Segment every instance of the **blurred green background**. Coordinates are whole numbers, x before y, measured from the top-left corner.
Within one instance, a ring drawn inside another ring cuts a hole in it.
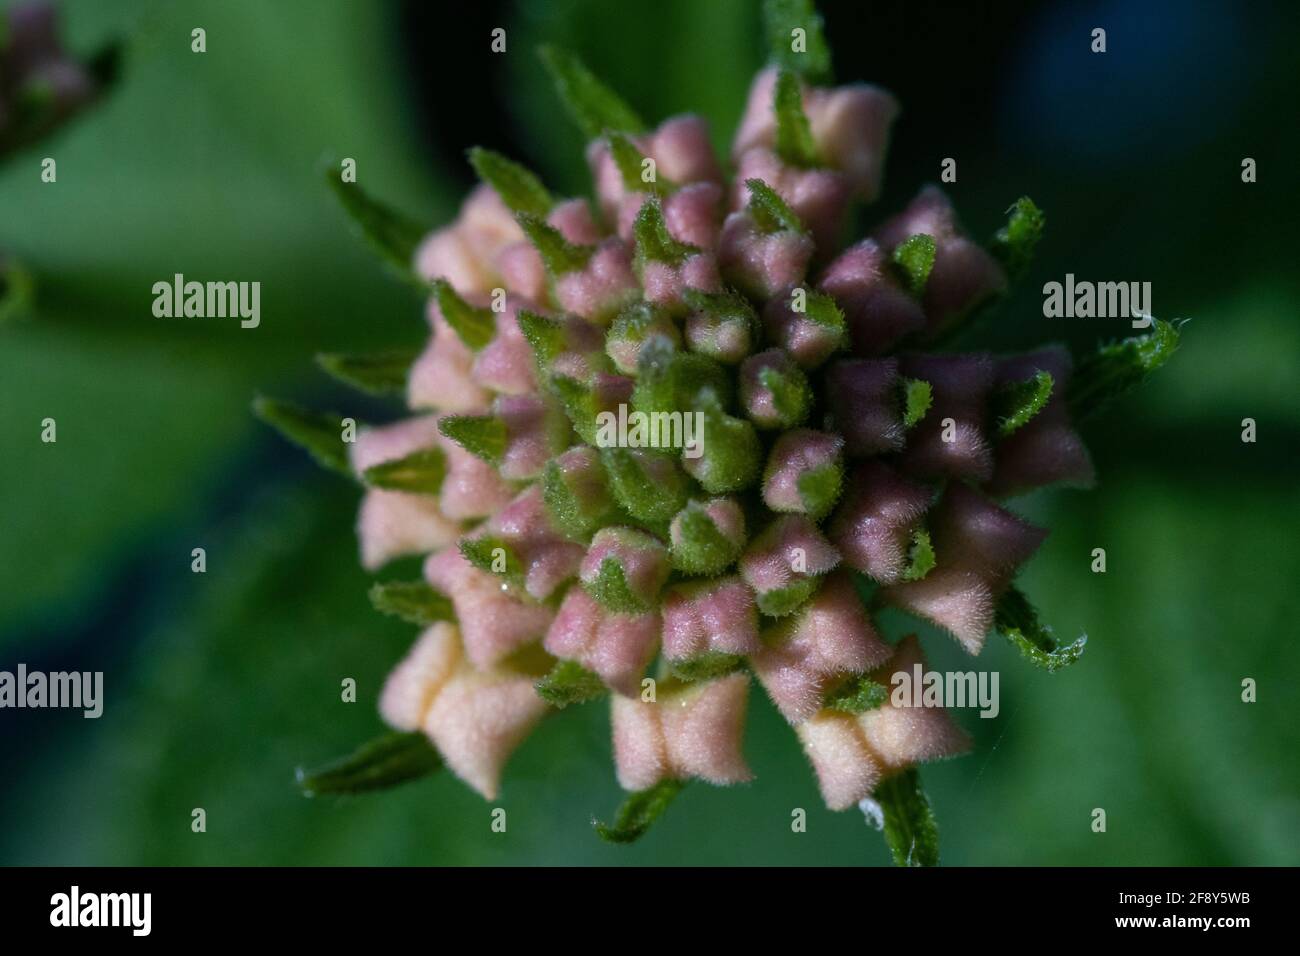
[[[379,730],[373,701],[414,630],[370,611],[352,532],[357,490],[313,467],[251,418],[248,402],[260,390],[380,420],[397,412],[336,389],[312,368],[312,353],[419,343],[425,331],[420,305],[359,243],[321,185],[322,156],[355,156],[362,186],[435,224],[451,216],[471,179],[461,151],[477,141],[525,160],[559,190],[586,191],[580,139],[543,81],[532,49],[542,40],[569,44],[648,118],[698,110],[725,145],[762,52],[757,5],[739,0],[621,4],[568,0],[442,5],[311,0],[178,2],[68,0],[64,21],[70,47],[86,53],[115,35],[128,40],[124,79],[100,108],[0,168],[0,247],[23,261],[39,282],[35,315],[0,329],[0,668],[105,670],[105,714],[0,711],[0,863],[20,864],[885,864],[886,848],[857,812],[827,813],[792,733],[755,689],[746,745],[757,783],[730,790],[691,786],[638,846],[603,846],[588,824],[618,805],[604,706],[573,707],[549,720],[516,754],[497,804],[487,805],[446,773],[368,799],[303,800],[291,771],[341,754]],[[1297,584],[1300,286],[1294,261],[1297,70],[1283,7],[1230,4],[880,4],[824,3],[839,79],[880,82],[903,101],[878,214],[894,211],[951,156],[960,164],[952,194],[971,232],[988,235],[1016,196],[1030,194],[1050,217],[1033,273],[982,341],[1004,349],[1056,338],[1082,348],[1126,333],[1120,320],[1043,319],[1038,290],[1047,279],[1151,280],[1157,316],[1192,318],[1174,362],[1086,431],[1102,479],[1096,491],[1035,493],[1015,506],[1053,531],[1021,583],[1061,636],[1090,635],[1083,660],[1055,676],[1035,670],[996,638],[978,664],[1001,672],[1001,716],[958,715],[977,740],[972,756],[924,770],[949,864],[1294,864],[1300,861]],[[151,284],[173,275],[262,281],[262,324],[152,318]],[[936,667],[971,666],[949,638],[920,629]],[[1108,28],[1108,53],[1087,52],[1091,27]],[[508,53],[487,52],[491,27],[507,28]],[[39,183],[41,157],[58,159],[58,183]],[[1091,548],[1107,548],[1108,574],[1089,573]],[[508,833],[490,832],[491,806],[508,809]],[[208,573],[190,573],[190,548],[207,548]],[[342,678],[357,679],[359,703],[339,702]],[[45,416],[58,420],[58,444],[38,441]],[[207,29],[208,53],[190,53],[192,27]],[[1258,443],[1240,442],[1241,418],[1258,420]],[[808,833],[790,832],[792,808],[808,810]],[[1256,158],[1260,181],[1242,184],[1240,161]],[[1258,703],[1240,702],[1242,678],[1258,681]],[[1092,808],[1107,810],[1108,833],[1090,831]],[[882,621],[894,638],[915,626],[900,616]],[[207,833],[190,832],[193,807],[207,810]]]

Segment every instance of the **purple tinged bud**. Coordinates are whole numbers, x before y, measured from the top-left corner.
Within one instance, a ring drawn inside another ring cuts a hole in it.
[[[568,439],[569,426],[566,416],[552,400],[534,395],[503,396],[495,402],[495,414],[504,422],[506,430],[506,445],[499,469],[501,477],[508,480],[527,480],[537,477],[550,459],[564,449]]]
[[[438,443],[445,455],[447,470],[440,489],[439,499],[444,514],[457,522],[487,517],[505,505],[512,498],[512,490],[491,465],[467,451],[455,442],[439,434]]]
[[[892,583],[900,580],[907,569],[912,533],[930,505],[932,493],[927,487],[905,479],[889,466],[877,461],[860,463],[848,483],[848,493],[832,518],[829,527],[829,537],[843,555],[846,563],[881,583]]]
[[[486,526],[487,534],[504,542],[512,550],[523,566],[526,592],[536,600],[545,600],[563,583],[576,575],[584,553],[584,547],[565,539],[555,527],[546,511],[541,485],[533,484],[493,516]]]
[[[869,238],[849,247],[827,266],[818,283],[820,289],[833,296],[845,314],[852,351],[858,356],[873,356],[889,350],[907,335],[918,332],[926,327],[926,315],[914,298],[897,282],[885,249]]]
[[[845,344],[843,324],[837,326],[818,321],[806,311],[795,311],[792,303],[796,289],[769,300],[763,312],[763,321],[769,340],[789,352],[800,367],[810,369],[820,365]],[[805,295],[812,295],[808,290],[804,290]]]
[[[803,515],[786,515],[776,519],[752,542],[740,560],[741,575],[758,595],[760,611],[773,616],[781,616],[795,610],[814,590],[817,578],[833,569],[840,562],[840,555],[821,534],[814,523]]]
[[[753,593],[741,579],[735,576],[676,585],[667,593],[663,607],[663,645],[665,656],[672,661],[688,660],[709,652],[738,655],[749,655],[759,650],[758,619]]]
[[[718,266],[723,277],[741,291],[755,298],[767,299],[801,283],[804,278],[815,248],[811,236],[793,230],[763,231],[747,210],[729,214],[723,225],[718,244]]]
[[[741,365],[739,379],[741,403],[746,415],[760,428],[779,428],[797,424],[805,418],[810,400],[806,379],[787,353],[781,349],[770,349],[747,358]],[[766,379],[768,370],[777,374],[784,386],[774,389]]]
[[[561,308],[600,325],[608,324],[619,310],[637,297],[639,289],[636,277],[633,272],[631,252],[626,244],[618,239],[608,239],[599,245],[584,268],[559,276],[555,281],[555,294]]]
[[[747,674],[737,673],[711,681],[672,686],[661,681],[657,701],[650,702],[618,696],[612,697],[613,744],[618,782],[627,791],[645,790],[666,779],[701,779],[716,785],[728,785],[753,779],[741,750],[749,680]]]
[[[647,533],[624,527],[609,527],[597,531],[581,563],[580,580],[599,599],[604,597],[603,591],[606,586],[619,587],[607,584],[610,571],[604,567],[610,562],[619,569],[623,585],[634,603],[653,608],[670,570],[668,551],[660,541]],[[619,597],[615,597],[606,604],[619,604]]]
[[[574,661],[597,674],[606,685],[619,694],[632,695],[637,693],[639,680],[653,657],[661,626],[658,612],[638,613],[616,613],[604,608],[578,586],[568,591],[547,633],[544,646],[548,652],[562,659]]]
[[[516,316],[518,306],[510,304],[505,312],[496,315],[496,336],[476,355],[472,370],[472,377],[476,383],[496,393],[518,395],[534,391],[537,387],[532,351],[518,324]]]
[[[889,252],[913,235],[924,234],[933,237],[936,247],[934,262],[927,281],[923,301],[929,330],[940,328],[986,299],[1004,291],[1007,285],[1006,275],[996,260],[978,244],[965,237],[959,230],[954,211],[947,197],[936,186],[926,186],[904,211],[877,229],[874,237]]]
[[[775,512],[811,513],[814,518],[819,518],[829,510],[838,494],[842,465],[843,438],[837,435],[806,429],[797,429],[784,433],[778,438],[770,453],[764,474],[762,495],[765,503]],[[834,494],[824,494],[827,480],[822,480],[823,475],[834,475]]]
[[[1072,369],[1072,360],[1064,347],[1054,346],[1024,355],[998,360],[995,376],[997,386],[1027,380],[1040,371],[1047,371],[1053,378],[1053,393],[1041,411],[1025,425],[998,443],[994,451],[995,470],[986,490],[997,496],[1003,497],[1051,484],[1064,483],[1078,487],[1091,487],[1095,482],[1095,472],[1087,448],[1071,424],[1065,397]]]
[[[745,153],[739,160],[732,199],[733,209],[741,209],[748,202],[748,191],[744,184],[747,179],[759,179],[766,183],[782,197],[810,232],[817,248],[832,248],[836,246],[848,211],[851,207],[852,186],[845,174],[829,169],[804,169],[786,164],[769,148],[756,148]]]
[[[826,378],[826,399],[836,430],[844,437],[846,454],[851,458],[874,456],[899,450],[903,447],[905,435],[898,392],[900,381],[898,360],[892,357],[879,359],[852,359],[837,361],[828,368]]]
[[[428,304],[428,316],[434,330],[433,338],[408,372],[407,401],[410,407],[417,410],[434,409],[450,412],[467,412],[483,408],[490,400],[490,393],[476,382],[472,373],[476,356],[460,339],[443,317],[435,299],[431,297]]]
[[[752,659],[755,672],[779,710],[791,724],[806,720],[820,711],[825,692],[846,675],[862,673],[880,665],[890,657],[892,649],[880,639],[847,573],[837,570],[828,576],[816,594],[792,617],[785,620],[764,637],[764,648]]]
[[[994,367],[991,357],[982,352],[957,355],[917,355],[904,357],[901,364],[903,375],[931,383],[933,401],[929,411],[910,434],[899,464],[904,470],[923,479],[957,478],[985,482],[993,475],[993,452],[986,435],[989,397],[992,389]]]

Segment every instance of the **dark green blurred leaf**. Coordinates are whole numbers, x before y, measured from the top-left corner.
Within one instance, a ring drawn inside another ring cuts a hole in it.
[[[441,758],[423,733],[417,732],[404,733],[391,732],[364,744],[351,754],[309,772],[300,767],[296,772],[297,783],[304,796],[312,797],[325,794],[355,794],[388,789],[424,776],[442,766]]]
[[[399,276],[423,289],[426,283],[413,272],[413,261],[416,248],[430,229],[423,224],[397,211],[372,197],[357,183],[343,182],[341,169],[332,164],[325,169],[326,182],[354,224],[369,243]]]
[[[608,842],[624,844],[634,842],[644,835],[683,789],[686,782],[678,780],[665,780],[651,788],[630,794],[617,811],[615,821],[611,826],[593,818],[593,826],[600,837]]]
[[[482,180],[493,188],[506,206],[514,212],[544,217],[550,212],[554,204],[554,200],[539,178],[525,167],[498,153],[475,146],[468,153],[470,163]]]
[[[0,263],[0,325],[27,314],[33,302],[34,294],[34,285],[31,275],[15,260],[9,259]]]

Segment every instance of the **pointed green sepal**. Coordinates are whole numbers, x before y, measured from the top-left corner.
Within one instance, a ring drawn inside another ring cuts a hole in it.
[[[348,795],[387,789],[420,778],[442,766],[441,758],[426,736],[419,732],[391,732],[368,742],[349,755],[311,771],[300,767],[296,771],[296,782],[303,795],[310,797],[328,794]]]
[[[553,208],[555,201],[539,178],[525,167],[496,152],[475,146],[468,153],[469,162],[481,180],[489,185],[512,212],[523,213],[544,218]]]
[[[891,257],[901,276],[907,289],[916,298],[922,297],[935,260],[936,246],[932,236],[922,233],[912,236],[895,247]]]
[[[680,351],[666,335],[652,334],[644,340],[638,354],[637,378],[632,397],[632,408],[647,415],[668,412],[688,412],[699,409],[707,402],[728,403],[732,398],[732,380],[722,365],[703,355]]]
[[[929,382],[919,379],[903,378],[901,382],[903,417],[904,428],[909,430],[916,426],[926,415],[932,404],[932,388]]]
[[[771,233],[785,230],[803,233],[807,231],[799,218],[779,194],[761,179],[754,178],[745,180],[750,196],[747,208],[755,223],[762,232]]]
[[[335,472],[352,477],[347,445],[344,439],[347,420],[333,413],[316,412],[291,403],[260,396],[254,400],[253,409],[255,416],[278,431],[285,438],[307,451],[318,464]]]
[[[653,607],[634,593],[628,583],[621,564],[614,557],[607,557],[602,562],[594,579],[582,582],[583,587],[591,597],[607,610],[622,614],[637,614],[651,611]]]
[[[991,244],[991,251],[1001,262],[1012,281],[1023,275],[1030,265],[1036,247],[1041,238],[1045,225],[1045,216],[1028,197],[1021,197],[1008,210],[1009,218],[1007,224],[997,232]]]
[[[672,661],[669,666],[673,676],[684,682],[691,683],[708,681],[724,677],[743,669],[746,661],[743,656],[714,651],[708,651],[688,659]]]
[[[776,120],[775,147],[777,153],[785,162],[798,167],[817,167],[820,162],[808,119],[803,109],[801,84],[795,73],[784,69],[779,72],[774,88],[773,109]]]
[[[801,578],[784,587],[757,594],[756,603],[761,613],[770,617],[785,617],[795,612],[810,598],[817,589],[820,581],[816,578]]]
[[[914,767],[886,778],[878,785],[873,795],[883,812],[885,838],[895,864],[909,867],[936,866],[939,862],[939,848],[938,827],[927,796],[921,786],[919,774]]]
[[[364,470],[363,479],[367,485],[380,489],[430,495],[438,495],[446,472],[446,458],[442,449],[434,447],[419,450],[399,459],[383,462]]]
[[[858,714],[879,708],[889,697],[888,687],[872,679],[866,674],[854,676],[824,695],[823,707],[840,713],[851,714]]]
[[[994,627],[1011,641],[1028,660],[1051,673],[1076,662],[1084,651],[1088,640],[1085,633],[1070,644],[1062,646],[1050,627],[1041,622],[1037,612],[1024,594],[1012,586],[999,601],[996,609]]]
[[[584,269],[595,250],[595,246],[581,246],[568,242],[558,230],[543,219],[529,214],[517,214],[516,218],[527,239],[537,250],[549,275],[555,277]]]
[[[683,467],[711,494],[724,494],[747,490],[759,481],[762,463],[762,448],[754,425],[749,421],[726,414],[720,402],[706,395],[697,403],[702,425],[701,434],[697,436],[696,447],[683,454]]]
[[[424,284],[413,272],[414,253],[421,241],[431,231],[426,226],[371,197],[358,183],[343,181],[341,169],[331,164],[325,171],[327,184],[354,224],[369,243],[399,276],[420,286]]]
[[[573,661],[560,660],[534,687],[541,698],[553,707],[559,709],[597,699],[606,695],[609,691],[598,675]]]
[[[648,789],[631,793],[619,808],[612,825],[593,819],[592,824],[598,835],[607,842],[625,844],[634,842],[646,833],[650,827],[663,813],[685,786],[685,781],[668,779]]]
[[[780,419],[778,427],[784,429],[793,427],[805,421],[810,411],[813,399],[812,391],[806,376],[799,368],[793,366],[784,370],[773,367],[767,367],[760,370],[758,376],[759,383],[772,394],[774,407]]]
[[[603,465],[598,457],[593,456],[590,467],[584,468],[580,474],[565,473],[554,458],[548,463],[542,477],[543,499],[549,518],[563,534],[574,540],[585,541],[598,529],[616,521],[617,510],[610,493]]]
[[[453,441],[472,454],[495,466],[499,465],[504,455],[508,439],[506,425],[501,419],[488,415],[459,415],[443,417],[438,424],[439,432],[445,437]]]
[[[487,534],[475,538],[463,537],[458,542],[458,548],[464,558],[481,571],[497,576],[513,587],[519,589],[523,589],[526,570],[518,555],[510,545],[502,539]]]
[[[686,574],[705,575],[719,574],[735,562],[743,548],[743,542],[734,541],[721,532],[701,502],[692,501],[674,518],[671,535],[671,559],[673,568]]]
[[[1054,385],[1053,377],[1046,371],[1040,370],[1033,376],[1025,380],[1008,384],[994,393],[993,400],[993,411],[998,437],[1004,438],[1012,434],[1039,414],[1051,398]]]
[[[1096,413],[1143,381],[1145,377],[1166,363],[1178,348],[1181,328],[1169,322],[1153,318],[1154,326],[1149,332],[1108,345],[1079,361],[1067,388],[1067,401],[1072,419],[1078,422]]]
[[[676,240],[669,234],[658,197],[652,196],[643,203],[634,220],[633,227],[633,237],[635,245],[635,266],[639,273],[648,262],[663,263],[672,266],[679,266],[690,256],[699,252],[698,248]]]
[[[588,140],[595,140],[607,131],[638,133],[644,129],[644,123],[626,102],[592,74],[579,58],[565,50],[552,46],[544,46],[538,51],[568,111]]]
[[[420,353],[413,349],[394,349],[377,352],[360,354],[318,353],[315,358],[319,367],[336,380],[369,394],[383,396],[404,393],[410,367]]]
[[[426,626],[439,621],[455,621],[454,609],[449,599],[421,580],[377,582],[371,588],[368,595],[373,607],[380,612],[419,626]]]
[[[650,168],[646,164],[646,158],[627,136],[621,133],[614,132],[607,134],[606,139],[612,160],[619,172],[624,189],[631,192],[646,192],[662,195],[672,191],[673,184],[659,179],[657,167],[654,167],[654,178],[650,180],[645,179],[645,172]]]
[[[473,306],[462,298],[448,282],[438,278],[432,284],[432,292],[442,316],[468,349],[477,352],[491,342],[496,332],[493,312],[489,308]]]
[[[817,12],[813,0],[764,0],[763,17],[770,61],[781,68],[799,73],[810,82],[819,84],[828,83],[832,77],[831,52],[825,37],[823,19]]]
[[[830,513],[840,496],[843,488],[843,464],[837,460],[805,471],[797,478],[797,489],[806,513],[815,521],[819,521]]]
[[[912,534],[908,554],[908,564],[902,575],[903,581],[913,581],[920,580],[927,576],[936,564],[936,558],[929,532],[925,527],[917,527]]]

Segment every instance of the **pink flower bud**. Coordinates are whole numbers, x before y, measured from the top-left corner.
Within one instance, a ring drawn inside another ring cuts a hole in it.
[[[561,308],[593,322],[606,325],[622,307],[635,299],[640,291],[633,271],[630,252],[625,243],[617,239],[608,239],[598,246],[585,268],[559,276],[555,281],[555,294]]]
[[[724,195],[722,187],[716,182],[696,182],[677,190],[663,199],[662,204],[665,224],[670,235],[676,240],[701,249],[712,249],[716,244],[721,228]]]
[[[849,247],[827,266],[818,283],[820,289],[833,296],[844,313],[854,355],[873,356],[889,350],[905,336],[923,330],[926,325],[926,315],[915,299],[904,290],[893,275],[888,257],[880,245],[868,238]]]
[[[456,547],[449,547],[430,556],[424,564],[424,575],[429,584],[452,601],[468,657],[474,666],[481,669],[493,666],[524,645],[542,637],[549,627],[553,614],[546,606],[521,599],[510,592],[508,586],[494,575],[480,570],[468,562]]]
[[[647,158],[654,160],[656,183],[682,186],[699,182],[720,183],[722,176],[712,149],[706,121],[699,117],[687,115],[669,118],[653,133],[630,138],[633,145]],[[618,223],[620,235],[625,239],[631,236],[631,219],[642,204],[639,198],[627,203],[628,194],[622,175],[610,154],[608,143],[603,139],[591,141],[587,148],[587,157],[602,210],[607,220]]]
[[[769,300],[763,312],[763,321],[769,340],[791,354],[800,367],[807,369],[820,365],[844,344],[843,330],[816,321],[805,311],[794,311],[792,298],[794,294],[785,294]]]
[[[897,358],[879,359],[851,359],[837,361],[828,368],[826,380],[826,398],[836,430],[844,437],[846,454],[851,458],[872,456],[899,450],[904,444],[905,433],[898,394],[899,383]]]
[[[534,370],[533,353],[518,324],[516,317],[518,307],[532,308],[528,303],[512,303],[508,302],[507,311],[495,315],[496,335],[477,355],[472,366],[472,377],[477,384],[494,392],[512,395],[524,394],[535,390],[537,386]]]
[[[913,531],[930,504],[932,494],[928,488],[905,479],[890,467],[878,461],[867,461],[855,468],[848,483],[848,493],[832,518],[829,527],[830,539],[843,555],[846,563],[883,584],[899,581],[908,564],[908,556]]]
[[[801,428],[783,433],[777,440],[770,453],[763,479],[762,497],[764,501],[774,512],[814,513],[814,518],[823,515],[833,503],[833,498],[828,501],[815,500],[807,488],[801,486],[801,480],[813,473],[829,468],[841,472],[843,440],[840,436]]]
[[[757,613],[752,592],[740,578],[734,576],[688,583],[676,586],[667,593],[663,608],[663,644],[665,656],[673,661],[688,660],[710,652],[740,655],[748,655],[759,650]]]
[[[776,428],[789,424],[779,405],[776,395],[763,381],[763,371],[770,369],[782,375],[802,381],[802,377],[788,353],[781,349],[770,349],[747,358],[741,365],[739,379],[740,400],[745,413],[759,428]]]
[[[495,402],[495,414],[506,424],[506,447],[499,469],[501,477],[510,480],[525,480],[537,477],[550,459],[563,450],[568,438],[568,421],[553,400],[537,394],[515,396],[503,396]]]
[[[642,268],[641,280],[645,298],[650,303],[677,311],[686,309],[681,295],[687,289],[694,289],[704,292],[717,292],[721,290],[721,282],[718,271],[718,265],[712,253],[700,253],[689,256],[679,265],[652,261],[646,262]]]
[[[854,716],[825,710],[795,728],[816,772],[824,801],[831,810],[844,810],[869,797],[883,777],[911,766],[964,753],[970,748],[970,739],[941,708],[894,707],[892,699],[880,707]],[[911,674],[913,664],[925,661],[914,635],[902,640],[890,662],[871,676],[887,687],[893,673],[901,671]]]
[[[426,311],[434,330],[433,338],[412,366],[408,374],[407,403],[415,410],[432,409],[449,412],[467,412],[483,408],[490,400],[490,394],[474,380],[472,371],[476,355],[467,348],[443,317],[435,299],[431,297]]]
[[[608,527],[597,531],[581,563],[580,578],[584,584],[592,588],[600,588],[603,569],[606,562],[612,562],[621,572],[623,581],[635,601],[648,606],[653,605],[669,573],[669,555],[664,545],[651,535],[626,527]]]
[[[928,330],[938,328],[951,319],[966,312],[984,300],[1005,290],[1007,279],[1001,267],[991,255],[960,232],[950,201],[936,186],[926,186],[904,211],[877,229],[874,235],[881,246],[890,251],[913,235],[924,234],[934,238],[936,246],[934,262],[927,281],[923,298]]]
[[[666,779],[698,778],[717,785],[728,785],[753,779],[741,750],[749,679],[741,672],[712,681],[669,687],[666,681],[661,686],[657,703],[617,696],[612,699],[613,742],[618,782],[627,791],[645,790]]]
[[[553,525],[546,511],[541,485],[534,483],[490,519],[486,526],[487,534],[506,543],[523,565],[526,592],[536,600],[545,600],[564,582],[576,575],[584,553],[583,546],[565,540]]]
[[[617,613],[604,608],[579,587],[571,587],[567,593],[547,633],[544,646],[548,652],[562,659],[575,661],[598,675],[604,683],[619,694],[630,695],[637,693],[638,683],[654,654],[661,627],[660,615],[656,612],[638,613]]]
[[[993,475],[993,453],[986,434],[989,397],[993,382],[993,361],[983,352],[957,355],[919,355],[904,357],[901,367],[904,375],[929,382],[932,390],[932,406],[908,437],[900,462],[904,470],[923,479],[962,478],[983,482]]]
[[[751,297],[767,299],[802,282],[815,247],[811,236],[788,229],[769,233],[761,231],[749,212],[743,210],[729,214],[723,225],[718,245],[718,265],[724,278]]]
[[[441,622],[426,630],[403,662],[391,674],[381,695],[380,712],[393,727],[403,730],[423,729],[453,772],[488,800],[496,798],[501,772],[510,755],[543,716],[547,707],[534,690],[534,676],[510,672],[477,670],[462,658],[456,626]]]
[[[835,170],[821,168],[805,169],[785,164],[772,149],[756,148],[745,152],[739,159],[732,199],[733,209],[741,209],[748,201],[748,191],[744,181],[754,178],[764,181],[781,196],[811,233],[817,248],[833,248],[837,243],[849,209],[853,185],[844,174]]]
[[[792,617],[784,621],[764,637],[764,648],[752,658],[755,672],[779,710],[792,724],[808,719],[821,709],[824,695],[837,680],[848,674],[859,674],[878,666],[890,657],[892,649],[879,638],[847,573],[836,571],[828,575],[816,595]]]
[[[817,577],[831,571],[839,562],[840,556],[809,519],[801,515],[786,515],[776,519],[752,542],[740,560],[741,575],[758,594],[760,609],[775,616],[791,612],[811,590]]]
[[[442,483],[439,498],[443,513],[453,520],[464,521],[487,517],[505,505],[512,497],[511,487],[489,463],[467,451],[455,442],[439,434],[438,443],[446,457],[447,471]]]

